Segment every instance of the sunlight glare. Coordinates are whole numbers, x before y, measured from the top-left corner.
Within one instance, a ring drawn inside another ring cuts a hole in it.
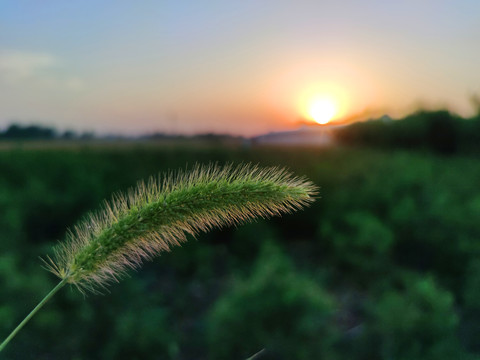
[[[308,113],[313,120],[319,124],[323,125],[328,123],[337,114],[338,110],[336,105],[334,101],[328,98],[316,98],[312,100],[309,106]]]

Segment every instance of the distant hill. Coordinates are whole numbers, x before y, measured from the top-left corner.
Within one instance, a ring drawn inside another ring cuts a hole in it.
[[[255,137],[251,138],[251,144],[270,145],[296,145],[323,146],[330,146],[336,141],[333,132],[337,129],[342,128],[346,125],[304,125],[297,130],[278,132],[273,132]]]

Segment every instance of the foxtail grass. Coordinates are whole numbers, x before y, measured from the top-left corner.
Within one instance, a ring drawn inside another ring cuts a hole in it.
[[[219,167],[215,165],[193,167],[192,171],[181,171],[150,179],[146,182],[140,182],[126,194],[116,194],[97,211],[89,214],[72,229],[67,232],[66,239],[55,247],[53,257],[46,257],[44,264],[46,268],[60,278],[60,282],[15,329],[0,346],[0,351],[47,301],[66,284],[72,284],[83,292],[98,292],[122,278],[128,270],[138,268],[142,263],[186,241],[188,235],[196,236],[213,228],[235,225],[260,217],[267,218],[298,210],[312,202],[317,191],[316,185],[305,179],[297,177],[284,169],[275,167],[265,168],[249,165]]]

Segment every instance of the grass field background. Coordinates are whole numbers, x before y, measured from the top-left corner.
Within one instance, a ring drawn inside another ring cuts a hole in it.
[[[480,167],[476,156],[443,156],[421,151],[379,150],[339,147],[325,149],[302,147],[297,148],[224,146],[203,144],[109,143],[73,143],[3,145],[0,156],[0,334],[6,335],[58,280],[44,270],[38,257],[49,254],[56,241],[63,239],[66,229],[116,191],[124,191],[141,179],[172,169],[187,168],[196,163],[237,163],[246,162],[287,167],[295,173],[310,178],[320,187],[319,200],[303,212],[205,234],[147,264],[139,271],[110,288],[110,293],[85,298],[74,289],[66,288],[53,299],[14,340],[4,352],[8,359],[244,359],[265,347],[264,359],[480,359],[480,187]]]

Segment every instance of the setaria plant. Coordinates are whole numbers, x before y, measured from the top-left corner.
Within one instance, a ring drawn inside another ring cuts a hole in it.
[[[274,167],[265,168],[249,165],[219,167],[219,166],[195,166],[191,171],[172,173],[159,178],[151,178],[147,183],[141,182],[125,195],[116,195],[99,210],[90,214],[67,233],[66,240],[55,247],[53,259],[48,257],[44,261],[47,269],[59,277],[60,281],[0,345],[0,352],[38,310],[57,292],[68,283],[74,285],[82,292],[97,292],[113,281],[118,281],[129,268],[138,268],[144,260],[148,260],[186,241],[188,234],[195,236],[200,232],[216,227],[239,224],[258,217],[269,217],[297,210],[313,201],[316,190],[315,185],[306,179],[296,177],[284,169]]]

